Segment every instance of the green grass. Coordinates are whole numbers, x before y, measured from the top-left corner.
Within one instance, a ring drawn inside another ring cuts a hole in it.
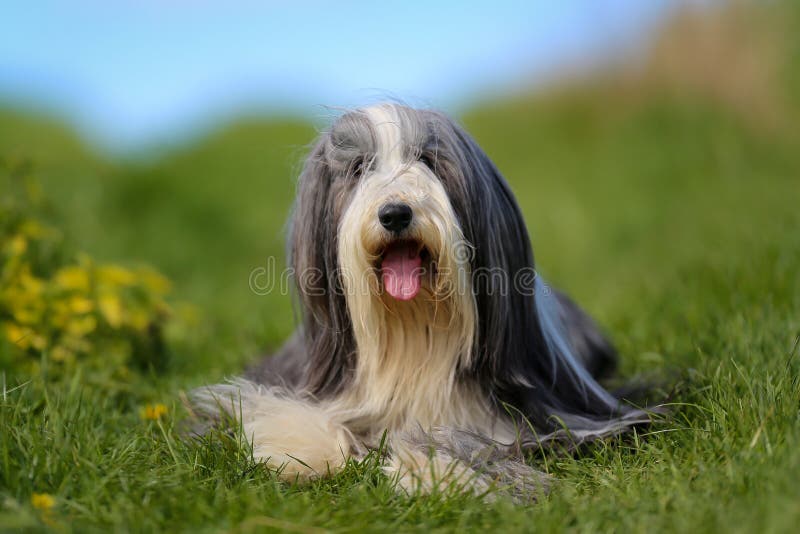
[[[674,411],[666,421],[632,438],[597,445],[574,457],[551,456],[533,461],[557,478],[552,493],[536,504],[520,506],[502,499],[490,504],[465,495],[398,496],[373,456],[332,478],[301,487],[284,484],[249,458],[246,443],[222,434],[191,443],[180,440],[181,392],[237,372],[260,352],[278,345],[292,330],[293,318],[288,296],[252,294],[247,275],[271,256],[283,257],[283,226],[293,194],[293,176],[314,128],[298,120],[242,122],[148,163],[112,161],[94,155],[57,124],[5,111],[0,118],[0,152],[6,157],[30,157],[77,245],[103,261],[147,261],[174,279],[176,298],[197,304],[203,316],[191,340],[176,343],[166,372],[134,375],[129,388],[87,386],[83,377],[26,376],[12,369],[3,370],[0,401],[0,529],[222,531],[404,530],[749,531],[793,531],[800,518],[800,347],[800,140],[793,130],[759,128],[725,107],[699,97],[675,98],[655,93],[631,103],[602,91],[587,90],[559,98],[515,100],[481,107],[466,114],[463,121],[511,182],[530,228],[539,267],[551,281],[574,295],[606,328],[622,352],[624,376],[647,373],[673,384]],[[139,409],[149,402],[165,402],[170,415],[159,423],[140,419]],[[52,493],[57,504],[45,517],[30,505],[31,493]]]

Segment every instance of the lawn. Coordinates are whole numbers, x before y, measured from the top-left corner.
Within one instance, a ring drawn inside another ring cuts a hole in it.
[[[529,226],[539,268],[550,281],[572,294],[599,320],[621,350],[623,376],[654,376],[671,392],[672,412],[666,420],[625,439],[598,444],[573,456],[549,455],[530,460],[557,479],[550,494],[535,504],[517,505],[503,498],[489,504],[468,495],[405,496],[396,492],[373,457],[303,488],[285,484],[250,458],[245,441],[216,433],[198,442],[181,440],[182,395],[193,387],[235,375],[251,360],[280,344],[295,324],[289,295],[256,295],[247,285],[250,273],[273,257],[283,262],[283,226],[293,195],[293,178],[315,128],[300,119],[252,119],[237,122],[146,160],[117,159],[95,153],[57,122],[17,112],[0,113],[0,154],[7,161],[29,158],[72,244],[100,261],[151,264],[173,281],[172,302],[192,304],[192,324],[168,335],[169,358],[163,365],[100,381],[79,363],[64,375],[43,351],[36,375],[6,363],[0,379],[0,530],[264,531],[525,530],[556,531],[793,531],[800,520],[800,150],[797,100],[788,99],[777,122],[760,122],[740,109],[700,93],[637,89],[634,95],[605,83],[549,95],[512,97],[467,109],[461,119],[511,182]],[[161,418],[142,417],[143,407],[160,403],[167,409]],[[788,95],[798,86],[797,77],[785,76]],[[51,495],[52,503],[31,496]]]

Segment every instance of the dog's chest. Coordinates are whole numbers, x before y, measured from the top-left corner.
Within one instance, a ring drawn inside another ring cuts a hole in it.
[[[461,346],[448,330],[427,328],[422,335],[405,331],[401,335],[387,336],[379,354],[370,355],[362,353],[360,357],[370,357],[371,361],[362,365],[350,400],[363,416],[367,432],[380,433],[384,431],[430,430],[435,427],[452,427],[475,431],[484,430],[492,416],[486,400],[477,385],[457,376],[457,363]]]

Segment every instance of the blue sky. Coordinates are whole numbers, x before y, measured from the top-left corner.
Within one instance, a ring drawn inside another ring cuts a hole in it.
[[[0,104],[20,106],[58,114],[74,124],[87,138],[108,149],[121,150],[174,138],[226,118],[255,109],[267,113],[298,113],[312,117],[328,114],[324,106],[354,106],[388,96],[453,111],[476,100],[550,79],[563,69],[594,62],[622,51],[635,52],[676,0],[499,0],[483,3],[441,1],[372,2],[148,0],[21,1],[4,4],[0,33]]]

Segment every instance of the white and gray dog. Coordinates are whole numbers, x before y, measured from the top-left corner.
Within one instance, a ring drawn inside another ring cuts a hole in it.
[[[221,408],[239,420],[256,456],[286,479],[300,481],[337,472],[349,458],[358,458],[384,443],[384,470],[397,477],[401,489],[431,491],[450,484],[481,491],[497,485],[508,486],[518,493],[545,484],[548,478],[523,462],[524,451],[558,442],[572,445],[615,434],[650,420],[646,412],[628,407],[596,381],[614,368],[616,354],[591,319],[564,295],[545,286],[536,274],[529,236],[513,194],[493,163],[465,131],[441,113],[384,103],[344,114],[318,139],[300,175],[296,202],[290,223],[289,256],[296,282],[303,324],[279,352],[248,371],[248,378],[200,389],[194,395],[196,410],[213,417]]]

